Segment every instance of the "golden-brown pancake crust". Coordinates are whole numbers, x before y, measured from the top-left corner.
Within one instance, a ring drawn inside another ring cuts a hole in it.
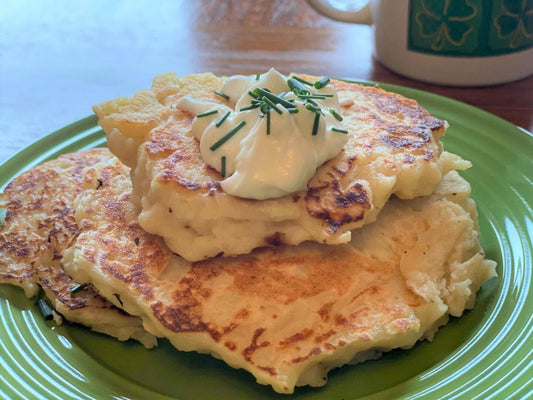
[[[86,168],[105,163],[113,157],[107,149],[94,149],[61,156],[55,160],[44,163],[25,172],[11,182],[0,196],[1,206],[6,209],[5,222],[0,228],[0,282],[13,284],[22,287],[29,298],[36,295],[41,287],[55,309],[69,321],[82,323],[98,331],[115,336],[122,340],[132,337],[141,341],[148,346],[155,345],[155,339],[145,332],[139,319],[128,315],[97,294],[90,285],[75,294],[70,291],[79,285],[63,271],[60,264],[64,250],[74,242],[79,232],[74,216],[74,204],[76,197],[88,187],[94,188],[109,185],[111,177],[105,168],[99,171],[99,176],[95,178],[96,169],[91,169],[89,174],[85,174]]]

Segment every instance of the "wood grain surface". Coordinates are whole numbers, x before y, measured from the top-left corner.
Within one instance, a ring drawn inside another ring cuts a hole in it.
[[[0,7],[0,162],[4,161],[19,150],[51,132],[92,113],[91,105],[118,96],[130,96],[136,91],[149,86],[153,75],[173,71],[180,75],[208,71],[223,75],[256,73],[274,67],[285,73],[292,71],[386,82],[412,87],[450,97],[473,105],[529,130],[533,131],[533,77],[507,84],[482,88],[457,88],[432,85],[401,77],[381,66],[372,57],[372,33],[370,27],[332,21],[319,15],[302,0],[212,0],[182,1],[32,0],[2,0]]]

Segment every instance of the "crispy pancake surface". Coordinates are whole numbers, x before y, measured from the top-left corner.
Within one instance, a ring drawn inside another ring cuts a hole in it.
[[[213,354],[235,368],[242,368],[253,374],[259,383],[272,386],[279,393],[292,393],[296,385],[325,385],[327,371],[355,360],[377,356],[379,352],[395,348],[410,348],[418,339],[431,338],[438,327],[446,322],[449,314],[459,316],[465,308],[473,307],[475,294],[483,282],[494,275],[495,263],[485,259],[479,244],[474,203],[469,198],[470,186],[455,172],[450,172],[433,195],[413,200],[391,199],[376,222],[355,231],[348,245],[331,246],[308,242],[299,245],[256,249],[249,255],[215,258],[191,263],[172,253],[160,238],[146,233],[137,223],[135,207],[131,203],[127,176],[123,176],[123,183],[85,192],[77,198],[76,219],[82,230],[75,243],[64,254],[64,268],[75,279],[93,284],[101,294],[129,313],[141,317],[147,330],[157,336],[167,337],[179,350]]]
[[[22,287],[28,297],[35,296],[41,287],[55,309],[68,320],[86,325],[97,331],[125,340],[132,338],[141,341],[147,348],[155,345],[156,339],[144,330],[140,319],[128,315],[97,294],[91,287],[87,287],[79,292],[72,295],[71,291],[78,283],[71,279],[60,266],[63,251],[74,242],[79,232],[74,216],[73,205],[75,198],[86,189],[110,184],[110,172],[106,167],[109,160],[114,158],[107,149],[95,149],[61,156],[56,160],[47,162],[31,169],[16,178],[8,185],[0,196],[0,204],[6,211],[5,222],[0,228],[0,283],[8,283]],[[126,171],[118,169],[114,173],[123,175]],[[89,173],[85,173],[87,167],[91,167]]]
[[[213,90],[221,88],[224,80],[211,74],[202,74],[178,77],[172,73],[155,77],[151,89],[140,91],[131,98],[118,98],[93,107],[107,136],[110,150],[132,169],[133,201],[142,208],[138,223],[149,232],[162,236],[171,249],[192,262],[221,254],[228,255],[245,254],[258,247],[313,241],[330,244],[347,243],[350,239],[350,231],[376,219],[377,215],[392,194],[406,199],[431,194],[447,171],[469,167],[469,163],[452,154],[443,152],[439,138],[445,133],[446,123],[432,116],[414,101],[378,88],[332,80],[342,106],[343,127],[349,131],[348,143],[338,156],[322,165],[308,184],[308,190],[284,197],[259,201],[240,198],[226,194],[220,189],[221,176],[205,164],[201,157],[198,142],[192,135],[190,129],[194,116],[174,106],[182,96],[188,95],[194,98],[233,105],[214,94]],[[311,81],[315,77],[302,76]]]

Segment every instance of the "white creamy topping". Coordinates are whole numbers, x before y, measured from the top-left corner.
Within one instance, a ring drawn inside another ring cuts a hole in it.
[[[318,89],[309,85],[302,85],[309,95],[325,95],[330,97],[308,99],[306,94],[290,87],[287,77],[272,69],[261,76],[234,76],[225,80],[221,92],[229,97],[234,109],[212,102],[201,101],[185,96],[178,102],[177,107],[196,115],[192,125],[192,133],[200,142],[200,149],[203,160],[226,178],[221,181],[221,187],[226,193],[244,198],[259,199],[275,198],[306,189],[308,182],[319,166],[339,153],[347,141],[347,133],[335,131],[340,128],[340,105],[334,89],[330,84]],[[275,95],[273,102],[278,111],[269,106],[264,90]],[[241,110],[255,103],[259,106],[248,110]],[[255,93],[255,99],[250,93]]]

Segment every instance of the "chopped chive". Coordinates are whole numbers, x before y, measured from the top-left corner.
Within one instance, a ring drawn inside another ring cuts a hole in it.
[[[224,177],[226,176],[226,158],[227,157],[223,156],[221,158],[221,176]]]
[[[344,118],[333,109],[330,109],[330,113],[339,121],[342,121],[343,119]]]
[[[256,103],[250,105],[239,109],[240,112],[245,111],[251,110],[256,108],[260,107],[260,103]]]
[[[313,86],[313,83],[312,83],[297,76],[292,76],[292,78],[300,82],[309,86]]]
[[[219,96],[225,99],[225,100],[229,100],[230,98],[229,96],[218,90],[214,90],[214,93]]]
[[[218,113],[220,111],[217,109],[209,111],[199,114],[196,115],[196,118],[200,118],[211,115]]]
[[[314,83],[314,87],[317,89],[321,89],[322,88],[330,83],[330,78],[326,76],[319,80]]]
[[[274,94],[264,89],[260,88],[256,88],[253,92],[259,95],[262,95],[264,100],[265,97],[272,101],[275,104],[280,104],[286,108],[296,107],[295,106],[295,105],[279,96],[277,96]]]
[[[212,151],[214,151],[217,149],[221,146],[238,132],[246,123],[245,121],[241,121],[230,131],[220,139],[208,148]]]
[[[79,285],[74,286],[70,291],[71,294],[75,294],[81,291],[81,290],[85,289],[86,286],[81,284],[77,284]]]
[[[251,91],[248,91],[248,94],[255,99],[257,99],[259,96],[255,94]]]
[[[297,95],[304,94],[309,94],[309,90],[304,86],[297,80],[293,78],[289,78],[287,82],[292,91]]]
[[[215,123],[215,125],[217,128],[221,126],[223,122],[227,119],[230,114],[230,111],[227,111],[221,118],[219,121]]]
[[[312,104],[314,106],[318,107],[318,104],[314,101],[311,99],[308,98],[304,100],[306,100],[306,105],[308,104]]]
[[[311,104],[306,104],[305,107],[309,110],[316,113],[320,113],[321,112],[320,108],[315,105]]]
[[[256,79],[257,81],[260,80],[260,74],[258,74],[260,73],[256,74]]]
[[[318,112],[316,112],[313,124],[312,132],[312,136],[316,136],[318,132],[319,123],[320,115],[322,115]]]
[[[288,109],[289,113],[298,113],[299,111],[300,110],[296,107]]]
[[[333,97],[333,95],[331,94],[315,94],[303,95],[304,94],[297,96],[300,97],[302,99],[324,99],[329,97]]]
[[[45,320],[49,320],[53,319],[53,310],[49,304],[46,299],[42,298],[39,298],[36,303],[42,315]]]
[[[261,97],[263,98],[261,99],[265,101],[266,105],[267,104],[279,114],[282,114],[282,110],[279,109],[273,101],[269,98],[265,96]]]
[[[39,299],[43,297],[44,290],[43,292],[42,286],[38,285],[38,291],[31,299],[34,304],[36,304]]]
[[[333,126],[329,128],[331,129],[329,130],[334,131],[339,133],[348,134],[348,131],[346,130],[344,130]]]
[[[269,135],[270,135],[270,112],[267,112],[266,115],[266,134]]]

